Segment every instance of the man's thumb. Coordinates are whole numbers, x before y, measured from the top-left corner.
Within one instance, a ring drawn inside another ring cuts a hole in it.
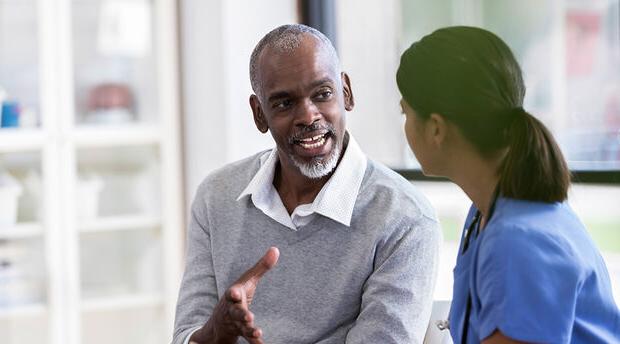
[[[260,279],[264,274],[275,266],[278,260],[279,256],[279,252],[278,248],[274,247],[270,247],[259,261],[249,270],[243,276],[244,282],[250,282],[255,285],[257,284]]]

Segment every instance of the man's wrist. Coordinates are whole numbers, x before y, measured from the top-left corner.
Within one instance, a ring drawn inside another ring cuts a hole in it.
[[[212,326],[208,323],[196,331],[194,331],[191,335],[189,343],[192,344],[206,344],[217,343],[214,332]]]
[[[204,326],[196,331],[191,335],[189,343],[192,344],[235,344],[237,341],[237,337],[224,337],[219,333],[215,329],[210,319]]]

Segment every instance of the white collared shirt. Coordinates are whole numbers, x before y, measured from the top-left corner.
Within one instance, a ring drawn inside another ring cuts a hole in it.
[[[367,164],[366,157],[353,137],[349,133],[349,140],[348,145],[341,160],[333,174],[322,188],[312,203],[298,205],[290,216],[273,184],[278,158],[277,147],[260,157],[261,166],[253,178],[237,199],[238,202],[246,196],[250,196],[254,205],[266,215],[281,224],[295,231],[299,228],[307,224],[318,214],[325,216],[346,226],[350,225],[352,214],[358,194],[365,172]]]

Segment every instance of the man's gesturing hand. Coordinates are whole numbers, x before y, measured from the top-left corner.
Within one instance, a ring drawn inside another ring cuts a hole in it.
[[[262,331],[254,323],[254,315],[250,312],[249,307],[253,300],[256,288],[260,280],[264,274],[276,265],[279,255],[279,250],[275,247],[270,247],[263,257],[251,268],[244,273],[225,293],[216,306],[208,322],[199,330],[192,335],[191,342],[204,343],[236,343],[238,337],[243,337],[253,344],[262,344]]]

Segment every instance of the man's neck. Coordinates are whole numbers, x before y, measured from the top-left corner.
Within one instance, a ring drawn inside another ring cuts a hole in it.
[[[287,169],[283,169],[280,162],[278,162],[276,169],[273,183],[288,213],[291,214],[298,205],[312,203],[322,188],[329,179],[333,172],[319,179],[312,179],[305,176],[300,173],[291,173],[291,171]]]

